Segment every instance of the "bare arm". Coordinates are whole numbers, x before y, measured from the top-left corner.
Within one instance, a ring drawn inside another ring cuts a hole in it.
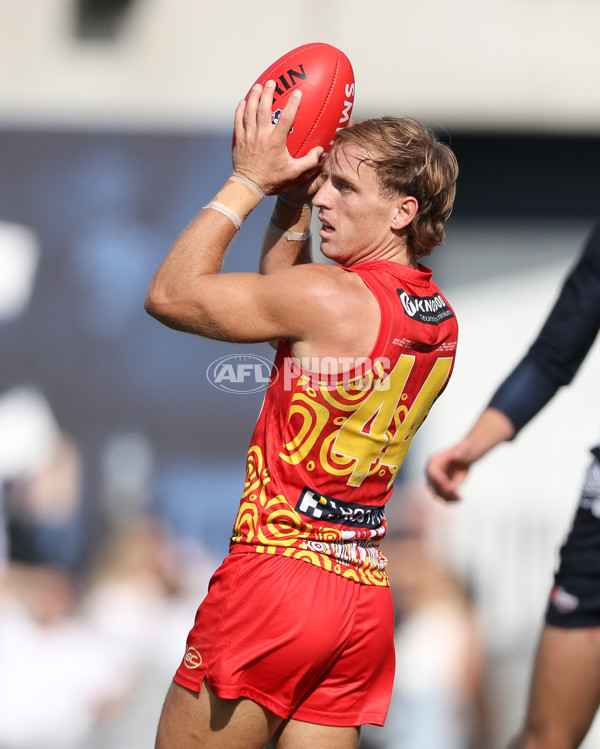
[[[305,182],[286,191],[277,198],[269,226],[264,237],[259,268],[260,273],[271,273],[295,265],[312,262],[310,233],[312,213],[312,198],[316,193],[323,181],[320,168]]]
[[[274,273],[284,268],[312,262],[310,230],[312,211],[310,203],[292,205],[277,197],[270,223],[266,230],[263,241],[259,266],[259,273],[264,274]]]
[[[174,243],[151,282],[146,299],[146,311],[168,326],[209,337],[248,342],[264,341],[280,337],[302,337],[311,322],[306,315],[299,315],[295,304],[302,303],[302,287],[287,280],[253,274],[219,274],[225,254],[236,232],[235,224],[229,217],[214,210],[201,210]],[[270,111],[274,87],[266,85],[264,91],[258,86],[249,96],[247,106],[244,101],[237,107],[235,120],[236,146],[234,150],[234,169],[268,194],[279,185],[296,179],[317,166],[321,149],[315,149],[302,159],[293,159],[287,151],[286,139],[300,102],[300,96],[291,97],[275,127],[271,123]],[[243,221],[260,200],[252,188],[229,179],[213,199]]]
[[[512,439],[516,431],[514,426],[505,414],[494,408],[486,408],[464,438],[453,446],[434,455],[428,462],[426,469],[426,474],[429,487],[439,497],[447,501],[456,501],[460,499],[459,488],[466,478],[471,465],[500,443]]]

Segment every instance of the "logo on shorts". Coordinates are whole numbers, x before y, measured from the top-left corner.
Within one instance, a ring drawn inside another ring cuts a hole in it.
[[[184,657],[184,663],[187,668],[191,669],[195,669],[199,667],[202,663],[202,657],[198,650],[193,647],[188,646]]]
[[[563,588],[561,586],[555,585],[552,589],[550,596],[550,601],[559,612],[567,614],[576,610],[579,605],[579,599],[574,595],[569,593]]]

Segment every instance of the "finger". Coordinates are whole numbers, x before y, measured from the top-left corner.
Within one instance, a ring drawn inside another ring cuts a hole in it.
[[[312,156],[316,159],[316,163],[319,163],[320,159],[324,152],[324,148],[320,146],[316,146],[308,152],[307,156]]]
[[[246,100],[242,99],[239,103],[235,111],[234,120],[234,131],[236,142],[242,138],[244,131],[244,123],[243,123],[245,108],[246,110]]]
[[[447,502],[451,503],[458,502],[461,500],[461,496],[458,492],[454,491],[449,491],[444,494],[442,498]]]
[[[428,463],[425,471],[428,484],[433,491],[439,496],[445,499],[448,499],[455,494],[455,489],[458,483],[452,479],[451,468],[449,464],[443,460],[443,456],[439,456],[431,459]]]
[[[244,114],[244,124],[245,130],[249,133],[254,131],[256,127],[257,115],[257,111],[262,91],[262,86],[259,84],[255,84],[252,88],[248,96]]]
[[[440,497],[442,496],[442,490],[440,486],[439,481],[428,471],[426,474],[427,485],[431,491],[435,494]]]
[[[458,490],[458,483],[451,480],[444,483],[444,485],[440,486],[440,494],[445,501],[450,502],[455,502],[460,500],[461,496]]]
[[[266,82],[259,101],[258,108],[258,114],[257,121],[259,126],[266,126],[271,127],[272,119],[272,112],[273,98],[275,90],[275,83],[272,79]]]
[[[301,90],[295,90],[288,99],[285,106],[281,112],[278,122],[275,128],[286,137],[291,129],[299,107],[301,102],[302,93]]]
[[[309,151],[306,155],[295,159],[296,165],[300,171],[300,173],[307,172],[315,172],[315,169],[320,169],[320,165],[319,162],[321,155],[324,151],[323,147],[317,146]],[[312,175],[307,175],[307,179]]]
[[[436,497],[442,499],[447,502],[458,502],[461,498],[460,494],[456,490],[452,489],[448,486],[443,486],[442,484],[428,476],[427,482],[427,486]]]

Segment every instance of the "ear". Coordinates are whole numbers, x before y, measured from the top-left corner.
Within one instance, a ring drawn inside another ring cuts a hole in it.
[[[412,196],[401,196],[397,202],[391,220],[391,228],[394,230],[401,230],[410,224],[417,214],[419,206],[416,198]]]

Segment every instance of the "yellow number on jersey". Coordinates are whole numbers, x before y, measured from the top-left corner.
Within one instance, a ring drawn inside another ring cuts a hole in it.
[[[399,405],[405,399],[404,390],[414,364],[415,356],[402,355],[389,375],[378,384],[357,410],[352,413],[340,428],[332,449],[335,453],[355,460],[356,464],[348,481],[350,486],[360,486],[377,460],[390,467],[393,481],[406,455],[413,437],[425,418],[447,379],[452,363],[452,358],[438,358],[435,364],[412,404]],[[393,436],[389,430],[392,426],[396,426]],[[401,412],[405,417],[399,422]]]

